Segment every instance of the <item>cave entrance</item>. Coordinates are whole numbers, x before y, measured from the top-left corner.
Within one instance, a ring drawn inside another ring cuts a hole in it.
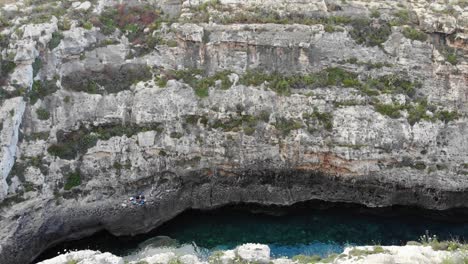
[[[341,253],[346,245],[404,245],[409,241],[417,241],[422,234],[437,235],[441,240],[457,238],[463,241],[468,238],[468,215],[465,209],[445,211],[435,211],[406,207],[368,208],[360,205],[312,201],[287,207],[254,205],[248,204],[232,205],[208,211],[191,210],[183,213],[168,222],[148,233],[135,236],[116,237],[107,232],[101,232],[87,238],[62,243],[49,249],[38,257],[35,262],[54,257],[65,250],[78,250],[89,249],[112,253],[121,256],[136,256],[142,252],[157,253],[161,247],[169,247],[180,252],[196,254],[202,258],[208,257],[213,251],[231,249],[243,243],[262,243],[270,246],[272,256],[277,257],[284,256],[291,257],[299,254],[327,256],[331,253]],[[138,226],[138,218],[134,223]]]

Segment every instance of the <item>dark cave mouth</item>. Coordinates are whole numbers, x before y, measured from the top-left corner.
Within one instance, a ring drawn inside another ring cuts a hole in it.
[[[232,249],[244,243],[260,243],[269,245],[273,257],[290,257],[301,254],[326,256],[332,253],[341,253],[346,245],[404,245],[409,241],[417,241],[420,236],[428,233],[444,240],[456,238],[462,241],[468,241],[468,209],[463,208],[440,211],[404,206],[397,206],[377,208],[371,208],[356,204],[309,201],[287,206],[248,204],[233,204],[210,210],[187,210],[162,225],[147,233],[134,236],[115,236],[104,230],[83,239],[63,242],[51,247],[38,256],[33,263],[54,257],[65,251],[89,249],[112,253],[119,256],[131,256],[146,248],[165,247],[175,248],[193,247],[194,253],[205,259],[212,251]]]

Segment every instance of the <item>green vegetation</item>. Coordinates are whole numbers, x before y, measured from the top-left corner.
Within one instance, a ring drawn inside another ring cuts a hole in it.
[[[308,127],[309,132],[313,132],[316,131],[318,126],[320,126],[324,128],[330,132],[333,128],[333,117],[332,113],[323,113],[319,112],[317,108],[314,108],[314,111],[311,113],[303,113],[302,117],[305,121]]]
[[[467,264],[468,262],[468,256],[463,256],[465,257],[447,257],[442,260],[441,264]]]
[[[417,169],[418,170],[425,170],[427,166],[426,165],[424,162],[417,162],[413,164],[413,168]]]
[[[334,107],[349,106],[364,105],[366,103],[356,100],[347,100],[345,101],[337,101],[333,102]]]
[[[59,21],[57,25],[59,30],[63,31],[70,30],[71,26],[71,23],[69,19],[68,18],[64,18],[60,21]]]
[[[114,39],[105,39],[101,41],[97,46],[102,47],[114,44],[118,44],[119,42],[118,40]]]
[[[23,184],[24,191],[27,192],[35,191],[36,190],[36,186],[32,183],[27,181],[26,180]]]
[[[82,26],[84,28],[88,30],[91,30],[93,26],[93,24],[91,22],[87,21],[83,23]]]
[[[116,28],[116,25],[115,18],[113,18],[117,16],[117,13],[115,9],[108,9],[103,11],[97,21],[95,21],[95,25],[100,27],[101,31],[104,35],[109,35],[115,32]]]
[[[388,253],[389,252],[388,250],[384,250],[381,246],[374,246],[372,250],[368,249],[362,249],[354,248],[348,252],[352,256],[364,256],[368,255],[384,253]]]
[[[370,61],[365,62],[363,61],[359,61],[357,58],[353,57],[343,61],[338,62],[341,64],[348,63],[357,65],[362,66],[367,66],[365,67],[369,70],[374,69],[380,69],[384,67],[393,67],[393,64],[392,64],[385,62],[376,62],[374,63]]]
[[[106,35],[109,35],[114,33],[116,29],[120,29],[120,31],[124,33],[131,43],[137,45],[145,45],[144,50],[150,50],[159,42],[160,38],[154,38],[153,34],[146,34],[143,32],[145,28],[149,28],[152,30],[159,28],[160,24],[164,19],[160,10],[148,4],[133,5],[125,4],[120,4],[110,8],[108,8],[102,12],[100,16],[95,18],[90,21],[93,25],[100,28],[102,33]],[[90,27],[85,22],[84,27]]]
[[[227,120],[214,120],[211,124],[210,122],[210,127],[216,129],[221,129],[225,132],[232,131],[237,132],[242,130],[245,134],[250,135],[252,135],[255,131],[258,120],[256,116],[248,115],[239,115],[241,116],[236,116],[232,117],[232,116]]]
[[[361,19],[356,19],[351,22],[353,28],[350,32],[350,36],[359,44],[363,44],[367,46],[379,46],[388,39],[391,33],[391,29],[390,25],[386,22],[382,20],[374,21],[364,18],[359,18]]]
[[[292,260],[295,261],[300,264],[307,264],[319,262],[322,258],[320,256],[316,255],[311,256],[303,255],[295,255],[297,256],[293,256]]]
[[[73,172],[68,173],[66,177],[66,181],[64,186],[64,190],[69,190],[73,188],[74,187],[81,185],[82,181],[81,178],[81,174],[79,170],[77,170]]]
[[[292,260],[298,263],[299,264],[307,264],[326,263],[332,263],[338,258],[342,256],[343,255],[340,255],[333,253],[324,258],[321,257],[316,255],[311,256],[303,255],[297,255],[292,257]]]
[[[28,135],[29,134],[24,135],[25,140],[30,141],[43,140],[47,140],[49,136],[49,133],[47,132],[39,132],[35,133],[32,133]]]
[[[425,41],[426,41],[428,36],[427,35],[426,33],[420,31],[420,30],[410,27],[405,27],[402,32],[403,35],[407,38],[412,40]]]
[[[266,123],[269,123],[270,118],[271,114],[269,111],[263,110],[262,110],[258,116],[258,119],[261,120]]]
[[[393,118],[397,118],[401,117],[401,115],[400,110],[404,109],[404,105],[394,104],[381,104],[379,103],[374,105],[376,111],[383,115],[389,116],[389,117]]]
[[[347,25],[354,19],[350,17],[340,16],[317,17],[315,18],[305,15],[295,14],[290,14],[284,15],[272,10],[266,10],[258,8],[254,8],[249,10],[244,10],[244,12],[233,12],[227,7],[220,5],[218,1],[212,1],[217,4],[209,4],[210,8],[220,11],[231,11],[231,15],[222,17],[214,16],[210,16],[207,9],[198,10],[196,7],[192,10],[196,16],[190,19],[191,22],[209,22],[210,18],[217,23],[222,24],[230,24],[234,23],[249,24],[265,24],[269,23],[280,24],[300,24],[309,25],[322,24],[329,27],[334,28],[339,25]]]
[[[433,121],[437,118],[432,117],[427,114],[427,111],[435,112],[436,108],[435,106],[429,105],[428,104],[427,100],[423,99],[418,99],[420,100],[416,100],[413,104],[407,104],[406,109],[408,112],[408,122],[412,125],[413,125],[421,120]]]
[[[314,17],[296,14],[289,14],[285,15],[274,11],[255,8],[241,12],[231,11],[228,7],[221,5],[219,1],[209,1],[197,7],[193,8],[192,12],[195,16],[190,18],[190,23],[207,23],[211,20],[219,24],[231,24],[235,23],[254,24],[265,24],[269,23],[280,24],[296,24],[311,25],[320,24],[324,25],[324,30],[329,33],[343,30],[342,26],[347,25],[352,25],[353,29],[350,34],[359,44],[363,44],[371,46],[379,45],[388,39],[391,32],[389,24],[382,20],[378,20],[378,23],[372,20],[366,18],[358,19],[350,17],[342,16]],[[227,11],[231,14],[227,16],[218,16],[208,12],[208,7],[220,11]],[[371,17],[376,18],[380,17],[380,13],[376,10],[371,11]]]
[[[167,81],[166,77],[163,76],[159,76],[155,78],[155,82],[157,86],[161,88],[165,88],[167,85],[168,79]]]
[[[416,92],[416,88],[421,87],[421,83],[411,81],[407,79],[408,77],[401,76],[394,74],[390,75],[386,75],[375,79],[368,79],[362,88],[370,90],[376,90],[384,93],[395,94],[405,94],[412,98]]]
[[[170,259],[168,263],[169,264],[183,264],[183,262],[177,257]]]
[[[38,108],[36,111],[36,112],[38,119],[43,120],[48,120],[50,118],[50,114],[49,111],[43,108]]]
[[[170,135],[171,138],[179,139],[179,138],[183,137],[183,134],[179,132],[171,132]]]
[[[360,83],[355,74],[346,71],[340,68],[328,68],[318,73],[313,73],[306,75],[290,75],[288,76],[277,73],[270,74],[256,71],[249,71],[240,78],[240,83],[244,85],[249,85],[258,86],[264,83],[267,83],[267,87],[274,91],[280,95],[291,95],[291,89],[312,88],[329,86],[358,87]]]
[[[468,0],[458,0],[457,3],[461,8],[464,8],[468,7]]]
[[[217,9],[220,4],[221,4],[220,0],[211,0],[204,2],[196,7],[196,10],[199,12],[208,12],[208,9],[209,7]]]
[[[455,120],[459,118],[459,114],[455,111],[451,111],[443,110],[436,113],[435,118],[436,118],[442,121],[447,124],[449,122]]]
[[[107,140],[115,136],[125,136],[130,137],[140,132],[149,131],[153,131],[162,132],[163,129],[161,128],[159,123],[154,124],[142,125],[139,126],[131,124],[127,125],[117,124],[110,124],[87,128],[83,127],[76,131],[68,132],[61,131],[57,132],[57,143],[50,146],[48,149],[49,154],[59,157],[63,159],[71,160],[75,158],[79,155],[85,154],[89,148],[95,146],[98,140]]]
[[[458,55],[454,52],[452,53],[450,53],[446,55],[446,60],[453,65],[456,65],[458,61],[457,56]]]
[[[263,122],[267,123],[269,120],[270,113],[266,111],[262,111],[257,115],[243,115],[241,110],[237,110],[238,115],[231,115],[227,118],[209,120],[206,116],[194,115],[189,115],[185,116],[185,122],[184,126],[190,125],[193,126],[197,125],[199,123],[211,129],[217,129],[221,130],[225,132],[242,132],[247,135],[251,135],[255,133],[257,126],[258,122]]]
[[[457,119],[459,116],[458,112],[444,110],[440,111],[436,111],[437,109],[435,106],[431,105],[430,106],[426,100],[417,100],[414,102],[403,105],[397,104],[387,104],[375,103],[374,106],[375,110],[383,115],[388,116],[392,118],[398,118],[402,116],[400,111],[405,110],[409,113],[407,119],[411,126],[422,120],[434,122],[437,120],[440,120],[446,123]],[[434,112],[433,116],[428,115],[427,111]]]
[[[405,9],[400,9],[393,14],[395,18],[391,21],[390,20],[390,25],[393,26],[400,26],[410,24],[411,20],[411,15],[409,11]]]
[[[374,9],[372,9],[370,15],[372,18],[379,18],[381,14],[380,13],[378,10]]]
[[[25,176],[24,178],[25,170],[29,167],[34,167],[39,169],[43,175],[47,175],[49,171],[49,166],[48,168],[49,163],[44,160],[43,161],[43,156],[35,156],[33,157],[24,157],[21,161],[17,159],[15,162],[7,180],[8,183],[11,184],[11,177],[15,175],[20,179],[20,181],[25,183],[26,181]]]
[[[6,35],[4,35],[0,33],[0,50],[7,48],[9,45],[9,41],[10,43],[9,37]],[[0,24],[1,22],[1,17],[0,19]]]
[[[2,16],[0,18],[0,31],[1,31],[5,28],[10,26],[11,24],[7,18]]]
[[[52,38],[49,43],[48,46],[50,50],[52,50],[58,46],[63,38],[63,34],[60,32],[57,31],[52,33]]]
[[[33,69],[33,77],[36,77],[39,71],[42,66],[42,61],[40,57],[37,57],[33,63],[32,65]]]
[[[9,74],[11,74],[14,70],[16,68],[16,64],[12,61],[2,60],[0,55],[0,86],[5,85],[6,85],[8,78]],[[8,91],[3,89],[0,89],[0,100],[15,97],[20,95],[21,93],[15,91],[15,92]]]
[[[31,90],[28,95],[30,103],[33,105],[39,100],[37,99],[42,99],[47,96],[54,93],[55,92],[59,89],[56,84],[56,79],[52,79],[54,80],[38,81],[34,81]]]
[[[419,240],[420,243],[425,246],[431,246],[433,250],[449,251],[464,250],[468,250],[468,244],[464,244],[457,240],[441,241],[440,242],[436,235],[431,236],[429,233],[425,233],[427,234],[421,236]]]
[[[188,115],[186,116],[185,117],[185,123],[192,125],[197,125],[200,120],[200,123],[206,126],[208,123],[208,118],[204,116],[194,115]]]
[[[90,73],[85,71],[75,72],[62,78],[62,86],[67,89],[77,91],[82,91],[87,93],[96,94],[116,93],[128,89],[133,84],[141,81],[145,81],[152,78],[151,68],[146,65],[129,63],[121,66],[106,65],[102,71]]]
[[[329,255],[328,256],[320,261],[323,263],[332,263],[338,258],[342,257],[344,255],[340,255],[338,254],[334,253]]]
[[[273,124],[277,130],[281,133],[282,136],[286,136],[290,134],[291,131],[299,129],[303,127],[302,122],[301,122],[298,120],[293,119],[289,119],[282,117],[278,117],[280,118],[276,118],[276,122]]]
[[[41,12],[43,11],[39,10],[34,10],[32,14],[30,16],[28,22],[32,24],[39,24],[46,23],[50,22],[52,18],[52,14],[40,13]],[[39,13],[35,13],[38,12],[40,12]]]
[[[222,262],[221,258],[224,254],[224,252],[222,251],[214,251],[210,256],[208,260],[208,263],[211,264],[221,264]]]
[[[114,162],[112,167],[119,172],[123,169],[127,169],[127,170],[131,169],[132,165],[130,161],[127,160],[126,163],[122,164],[116,161]]]
[[[5,78],[7,74],[8,75],[13,72],[16,67],[16,64],[12,61],[10,61],[0,60],[0,70],[1,76],[5,76]]]
[[[441,55],[445,57],[446,61],[453,65],[455,65],[459,62],[458,61],[457,49],[450,47],[446,45],[437,45],[436,47],[440,53]]]
[[[165,74],[158,82],[166,83],[168,79],[172,79],[181,80],[185,83],[191,86],[194,90],[196,95],[201,98],[208,97],[209,95],[209,88],[214,87],[217,80],[221,81],[220,88],[224,90],[228,89],[233,85],[229,78],[230,71],[222,71],[218,72],[211,76],[207,76],[203,77],[203,71],[199,69],[190,69],[186,70],[171,71]]]

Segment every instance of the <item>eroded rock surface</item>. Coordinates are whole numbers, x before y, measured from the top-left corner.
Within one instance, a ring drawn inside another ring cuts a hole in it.
[[[208,260],[200,260],[197,256],[188,254],[182,255],[176,255],[167,248],[168,252],[142,257],[137,260],[130,261],[120,257],[115,256],[109,253],[103,253],[89,250],[70,252],[39,263],[42,264],[66,264],[74,261],[79,264],[91,263],[114,264],[128,263],[133,264],[145,263],[152,264],[167,264],[175,262],[185,264],[229,264],[252,263],[296,264],[319,264],[323,263],[344,264],[427,264],[452,263],[462,263],[467,257],[466,251],[435,251],[429,246],[388,246],[382,247],[378,246],[350,247],[346,248],[342,254],[335,254],[322,258],[318,256],[308,256],[302,255],[296,256],[291,259],[285,258],[270,258],[270,250],[268,246],[259,244],[245,244],[238,247],[234,250],[222,251],[213,253]]]
[[[467,207],[468,167],[468,79],[466,35],[467,6],[465,1],[372,1],[295,1],[279,0],[251,1],[125,1],[100,0],[79,2],[43,1],[10,3],[2,7],[0,19],[0,139],[0,263],[25,263],[49,246],[64,239],[80,237],[105,229],[115,234],[134,234],[148,231],[188,208],[212,208],[231,203],[290,204],[311,199],[361,203],[369,206],[414,205],[434,209]],[[148,199],[147,206],[135,208],[127,204],[128,196],[144,191]],[[135,216],[145,219],[140,226],[128,225]]]

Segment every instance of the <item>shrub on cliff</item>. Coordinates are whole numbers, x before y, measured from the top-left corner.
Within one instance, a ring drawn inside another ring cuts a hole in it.
[[[403,105],[393,104],[381,104],[379,103],[374,105],[376,111],[383,115],[389,116],[389,117],[393,118],[397,118],[401,117],[400,109],[401,111],[404,107]]]
[[[131,85],[140,81],[149,80],[152,76],[151,70],[148,66],[141,64],[132,64],[130,63],[119,66],[109,65],[104,66],[103,70],[96,72],[77,71],[63,77],[62,80],[62,86],[67,89],[76,91],[80,91],[95,94],[117,93],[124,90],[129,89]]]
[[[302,116],[305,121],[307,124],[309,132],[312,132],[317,130],[317,126],[320,126],[324,128],[330,132],[333,128],[333,113],[319,112],[317,108],[314,108],[314,111],[311,113],[303,113]]]
[[[401,26],[406,24],[410,24],[411,20],[411,14],[408,10],[404,9],[401,9],[393,13],[394,18],[390,21],[390,25],[393,26]]]
[[[88,149],[95,146],[98,140],[108,140],[113,137],[126,135],[128,138],[140,132],[151,131],[162,132],[163,129],[159,123],[151,123],[153,124],[138,125],[126,124],[128,125],[116,124],[109,124],[88,128],[82,127],[78,130],[69,132],[61,131],[57,131],[57,143],[50,146],[47,150],[50,155],[59,157],[63,159],[71,160],[86,153]]]
[[[57,31],[53,33],[52,32],[52,37],[50,41],[49,42],[48,46],[50,50],[52,50],[58,46],[63,38],[63,36],[61,32],[57,32]]]
[[[161,77],[165,80],[170,79],[176,79],[184,82],[189,85],[193,88],[196,95],[201,98],[208,97],[209,95],[209,88],[214,87],[217,81],[221,81],[220,88],[224,90],[228,89],[233,85],[229,78],[230,71],[221,71],[214,74],[210,76],[204,76],[203,70],[197,69],[188,69],[186,70],[171,71],[166,73],[164,77]]]
[[[425,41],[427,40],[427,34],[418,30],[418,29],[413,28],[409,27],[405,27],[402,32],[403,35],[407,38],[412,40]]]
[[[64,190],[69,190],[73,188],[74,187],[81,185],[82,180],[81,179],[81,175],[80,171],[76,170],[78,171],[70,172],[70,173],[66,175],[66,180],[64,186]]]
[[[36,112],[38,119],[43,120],[48,120],[50,117],[50,112],[43,108],[38,108],[36,111]]]
[[[232,131],[243,131],[246,135],[251,135],[255,132],[257,123],[258,123],[258,119],[256,116],[248,115],[242,115],[238,116],[232,116],[228,119],[223,120],[219,119],[215,120],[210,123],[210,128],[221,129],[225,132]]]
[[[451,53],[450,53],[446,55],[446,58],[447,62],[451,63],[452,65],[456,65],[458,61],[457,56],[455,52]]]
[[[16,67],[16,64],[12,61],[0,60],[0,72],[2,77],[7,75],[13,72]]]
[[[387,40],[391,33],[391,29],[390,25],[386,22],[382,20],[371,20],[364,18],[356,19],[351,22],[353,28],[350,32],[351,37],[357,42],[355,43],[362,44],[368,46],[379,46]]]
[[[244,85],[249,85],[258,86],[266,82],[266,86],[280,95],[290,95],[292,89],[297,89],[312,88],[332,86],[353,87],[360,87],[360,82],[358,79],[356,74],[349,72],[337,67],[332,67],[323,70],[317,73],[313,73],[302,75],[286,75],[279,73],[267,73],[259,71],[248,71],[240,78],[240,83]]]
[[[403,75],[391,74],[392,75],[387,75],[379,77],[374,79],[372,78],[367,80],[363,87],[371,89],[376,89],[384,93],[395,94],[405,94],[412,98],[416,93],[416,89],[422,86],[422,84],[418,82],[412,82],[408,76]]]
[[[407,105],[406,108],[408,112],[408,117],[407,119],[411,126],[412,125],[413,125],[421,120],[428,120],[428,121],[432,120],[432,116],[431,118],[427,113],[428,109],[428,104],[426,100],[418,100],[418,101],[412,104]]]
[[[300,121],[292,119],[288,119],[283,117],[278,117],[280,118],[277,118],[275,123],[273,124],[277,130],[281,133],[281,135],[285,136],[289,135],[291,131],[296,130],[302,128],[302,124]]]
[[[117,5],[112,8],[109,8],[103,11],[99,17],[95,17],[91,21],[95,26],[100,27],[102,33],[106,35],[113,34],[118,27],[123,32],[124,32],[131,43],[140,42],[145,36],[143,30],[156,22],[158,22],[157,19],[161,19],[161,12],[150,5],[130,5],[125,3]]]
[[[38,99],[42,99],[47,96],[54,93],[55,92],[59,89],[55,82],[57,81],[54,78],[53,80],[39,81],[41,80],[34,81],[31,89],[28,95],[31,104],[34,105],[37,101]]]
[[[447,123],[454,120],[458,119],[459,115],[456,111],[451,111],[444,110],[437,112],[435,116],[438,119],[444,122],[445,123]]]

